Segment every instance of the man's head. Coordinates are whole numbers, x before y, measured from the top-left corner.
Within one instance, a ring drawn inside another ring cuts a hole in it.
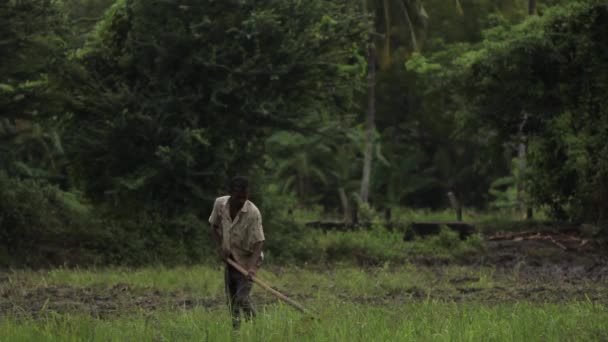
[[[229,187],[229,192],[231,205],[232,205],[236,208],[240,208],[244,205],[248,198],[248,193],[249,183],[247,178],[240,176],[235,176],[231,181]]]

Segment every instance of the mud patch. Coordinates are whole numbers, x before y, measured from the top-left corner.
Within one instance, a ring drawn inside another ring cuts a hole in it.
[[[522,301],[541,304],[546,303],[568,303],[578,301],[588,301],[599,304],[608,305],[608,293],[605,289],[595,288],[587,288],[533,287],[507,288],[499,286],[488,288],[464,288],[425,290],[418,288],[414,288],[389,292],[385,295],[379,296],[357,296],[337,295],[339,299],[346,302],[353,302],[361,304],[382,305],[392,305],[431,300],[451,302],[471,302],[492,305]]]
[[[390,288],[386,285],[379,284],[381,290],[369,296],[341,294],[334,285],[324,288],[312,286],[313,292],[323,291],[328,300],[335,299],[346,302],[379,305],[391,305],[430,300],[458,302],[480,302],[488,305],[521,301],[540,303],[560,303],[576,301],[588,301],[608,305],[608,254],[600,248],[590,248],[583,250],[565,250],[545,241],[525,240],[521,241],[487,241],[484,252],[456,267],[448,261],[419,263],[415,260],[410,260],[414,271],[430,275],[424,284],[404,285],[399,288]],[[25,282],[17,283],[0,271],[0,315],[39,317],[48,313],[77,313],[100,317],[166,310],[190,310],[196,308],[216,309],[225,307],[225,298],[219,294],[215,297],[202,297],[191,291],[179,291],[169,292],[147,287],[135,287],[127,283],[121,283],[111,286],[85,286],[33,284]],[[292,291],[299,294],[291,297],[305,305],[319,296],[307,295],[300,287],[279,289],[289,296]],[[271,295],[256,293],[253,300],[258,307],[277,303]],[[279,276],[290,270],[271,266],[266,269]],[[380,268],[366,268],[370,278],[374,278]],[[324,267],[314,271],[326,275],[331,273],[331,268]],[[492,272],[480,274],[482,268]],[[398,268],[404,265],[391,265],[390,268]]]
[[[196,307],[202,307],[209,308],[221,305],[224,301],[218,298],[199,298],[180,292],[165,293],[152,289],[133,289],[129,284],[118,284],[108,288],[98,287],[75,287],[67,285],[47,286],[40,286],[31,288],[16,286],[0,290],[0,313],[18,315],[26,314],[36,316],[40,314],[51,312],[62,313],[78,313],[89,314],[96,317],[103,317],[118,314],[166,309],[182,309],[187,310]]]
[[[210,298],[203,298],[180,292],[163,293],[157,290],[144,288],[134,289],[127,284],[118,284],[109,288],[96,287],[44,286],[33,288],[15,288],[5,289],[0,292],[0,315],[8,314],[17,317],[25,316],[35,318],[50,313],[70,313],[87,314],[95,317],[102,318],[139,313],[146,313],[158,310],[172,310],[179,311],[197,308],[214,309],[225,307],[224,297]],[[564,303],[576,301],[589,301],[600,304],[608,305],[608,288],[594,284],[590,286],[561,285],[537,285],[531,284],[484,287],[468,286],[464,281],[457,286],[427,289],[418,287],[388,290],[383,294],[371,296],[355,296],[337,293],[329,296],[340,301],[368,305],[383,305],[387,306],[431,300],[454,302],[477,302],[489,305],[522,301],[537,303]],[[258,307],[275,304],[277,300],[269,296],[256,294],[253,299]],[[314,297],[300,294],[290,297],[306,305]]]
[[[599,246],[585,250],[575,251],[562,249],[557,246],[540,241],[487,241],[486,246],[488,253],[482,257],[481,263],[490,266],[494,266],[503,271],[511,271],[524,281],[551,282],[563,282],[568,283],[605,282],[608,278],[608,254]]]

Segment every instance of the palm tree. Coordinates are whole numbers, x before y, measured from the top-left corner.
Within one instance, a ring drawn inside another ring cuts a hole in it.
[[[536,0],[529,0],[528,5],[528,13],[529,15],[533,15],[536,14],[536,8],[537,4]]]
[[[519,128],[518,158],[518,174],[523,176],[526,170],[527,152],[527,140],[524,134],[524,130],[528,116],[527,112],[523,111],[522,121]],[[533,215],[533,211],[531,207],[526,207],[525,198],[525,189],[523,181],[521,176],[517,183],[517,199],[521,211],[525,213],[525,219],[532,219]],[[532,16],[536,14],[536,0],[528,0],[528,15]]]
[[[327,172],[323,162],[331,160],[331,149],[323,136],[305,136],[301,134],[279,131],[274,134],[266,142],[269,149],[273,151],[273,155],[282,156],[276,162],[276,176],[283,181],[282,192],[294,192],[302,202],[309,203],[315,200],[314,195],[310,189],[314,183],[327,184]]]
[[[407,51],[411,52],[420,50],[420,38],[424,33],[428,16],[420,0],[363,0],[363,10],[375,16],[375,28],[378,32],[372,32],[368,50],[368,73],[367,77],[368,99],[364,156],[360,194],[361,203],[368,203],[374,148],[375,114],[375,99],[376,67],[379,63],[382,69],[388,67],[393,63],[391,45],[394,31],[408,35],[411,46]],[[380,45],[383,54],[378,59],[378,49]],[[408,56],[404,55],[403,60]]]

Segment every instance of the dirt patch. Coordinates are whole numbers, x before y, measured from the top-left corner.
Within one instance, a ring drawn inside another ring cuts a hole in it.
[[[568,283],[601,282],[608,279],[608,254],[601,246],[591,247],[584,250],[565,250],[556,245],[544,241],[532,240],[525,240],[521,241],[487,241],[487,253],[483,257],[482,263],[495,266],[500,270],[507,271],[511,270],[524,280],[542,282],[564,282]]]
[[[133,289],[127,284],[119,284],[108,288],[95,287],[45,286],[30,289],[20,288],[3,289],[0,293],[0,315],[7,314],[15,316],[39,317],[49,313],[72,313],[87,314],[95,317],[104,318],[120,315],[151,312],[157,310],[190,310],[198,307],[207,309],[222,308],[226,305],[223,297],[213,298],[202,298],[179,292],[164,293],[153,289]],[[355,296],[338,293],[331,295],[344,302],[375,305],[395,305],[419,301],[432,300],[455,302],[479,302],[490,305],[520,301],[539,303],[562,303],[582,300],[608,305],[608,288],[599,284],[576,285],[560,283],[547,283],[550,285],[539,285],[535,282],[522,282],[486,287],[475,286],[477,279],[457,279],[455,287],[429,288],[414,287],[386,290],[385,294],[377,294],[373,296]],[[254,301],[258,307],[274,304],[277,300],[269,296],[255,295]],[[313,297],[301,294],[290,297],[304,304]]]
[[[13,286],[4,289],[0,288],[0,316],[7,314],[19,317],[26,316],[35,318],[48,313],[70,313],[87,314],[95,317],[102,318],[135,313],[144,313],[159,310],[190,310],[196,308],[212,309],[226,307],[225,297],[197,297],[185,292],[163,292],[150,288],[135,288],[126,283],[122,283],[106,288],[98,286],[86,287],[78,287],[66,285],[40,286],[32,288]],[[260,306],[268,305],[278,302],[273,297],[254,295],[254,302]],[[306,301],[311,296],[298,295],[290,297],[297,300]]]
[[[449,289],[438,289],[428,290],[417,288],[388,292],[384,295],[378,296],[357,296],[337,295],[341,300],[360,304],[389,305],[408,303],[419,301],[434,300],[452,302],[477,302],[489,305],[494,305],[502,303],[510,303],[521,301],[536,303],[566,303],[576,301],[589,301],[604,305],[608,305],[608,291],[600,288],[569,288],[540,286],[536,287],[520,287],[508,288],[500,286],[486,288],[477,288],[473,287]]]
[[[120,313],[151,311],[159,309],[191,309],[195,307],[213,307],[225,303],[221,298],[199,298],[180,292],[165,293],[152,289],[133,289],[127,284],[118,284],[108,288],[96,287],[76,287],[67,285],[49,286],[39,286],[34,288],[18,287],[11,287],[0,290],[0,313],[23,314],[37,315],[47,312],[56,312],[60,313],[73,312],[89,314],[98,317],[103,317]]]
[[[365,304],[392,305],[427,300],[441,300],[457,302],[480,302],[488,304],[524,301],[539,303],[560,303],[578,300],[589,301],[608,305],[608,255],[601,246],[586,245],[584,249],[572,250],[562,248],[549,240],[509,240],[487,241],[484,252],[474,256],[462,265],[462,272],[455,274],[448,262],[419,262],[412,260],[419,272],[427,272],[434,279],[428,282],[428,287],[386,288],[372,296],[355,296],[337,293],[332,288],[327,294],[344,301]],[[117,284],[110,287],[96,286],[81,287],[68,285],[13,284],[7,275],[0,272],[0,314],[23,315],[37,317],[51,312],[88,314],[97,317],[103,317],[160,310],[189,310],[195,308],[223,308],[225,304],[224,296],[202,297],[187,291],[163,292],[153,288],[134,287],[126,283]],[[277,302],[271,295],[257,295],[254,300],[259,307]],[[490,279],[481,279],[480,267],[493,270]],[[305,304],[313,298],[305,295],[297,295],[291,297]],[[282,267],[270,266],[268,270],[280,276],[284,271]],[[371,278],[378,268],[369,268]],[[290,288],[279,289],[289,295]]]

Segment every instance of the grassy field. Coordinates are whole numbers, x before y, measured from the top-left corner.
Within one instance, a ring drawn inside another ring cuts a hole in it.
[[[254,287],[253,296],[260,315],[252,322],[246,322],[237,332],[232,329],[223,292],[223,270],[219,264],[175,267],[55,269],[37,271],[0,269],[0,342],[5,341],[599,341],[608,340],[608,270],[604,245],[592,241],[584,246],[566,250],[549,240],[521,239],[490,241],[480,233],[461,241],[456,233],[444,229],[436,236],[404,241],[402,232],[376,228],[349,232],[305,230],[295,243],[303,253],[291,263],[272,264],[272,254],[268,253],[270,264],[261,269],[260,276],[291,297],[317,313],[318,319],[311,319],[281,303],[258,287]],[[413,220],[416,212],[398,212]],[[445,211],[437,219],[448,219]]]
[[[551,304],[535,305],[528,303],[507,304],[488,306],[481,303],[460,304],[432,300],[393,306],[368,305],[318,299],[307,303],[320,313],[319,320],[308,319],[284,306],[265,306],[254,322],[246,324],[237,332],[232,331],[229,318],[226,312],[220,308],[210,309],[178,310],[136,314],[105,319],[94,318],[88,315],[66,314],[48,314],[36,319],[2,318],[0,325],[0,339],[4,341],[109,341],[228,341],[232,340],[257,341],[523,341],[567,341],[606,340],[608,336],[608,313],[605,307],[588,302],[573,303],[561,305]]]
[[[544,274],[523,277],[520,269],[448,265],[444,266],[398,265],[386,264],[380,267],[361,268],[346,265],[318,266],[305,268],[268,266],[259,275],[316,312],[319,319],[310,319],[278,302],[258,288],[254,289],[254,298],[260,313],[255,321],[244,324],[238,332],[233,331],[223,298],[222,269],[205,266],[168,268],[70,270],[61,268],[47,271],[13,271],[0,274],[0,341],[317,341],[572,341],[608,339],[608,299],[605,279],[564,279],[547,282]]]

